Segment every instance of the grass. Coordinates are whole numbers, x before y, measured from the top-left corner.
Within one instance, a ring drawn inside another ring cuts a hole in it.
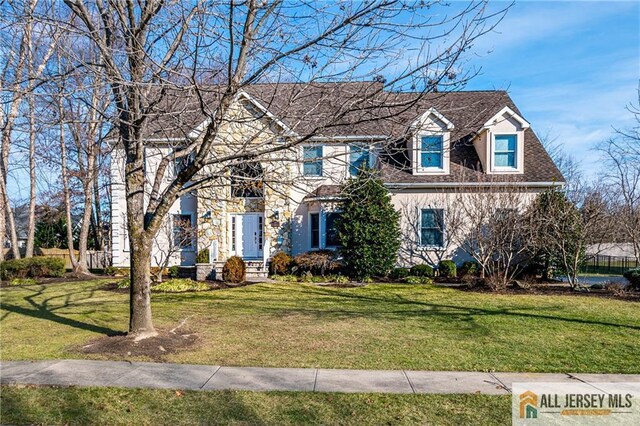
[[[208,292],[176,294],[152,294],[152,302],[156,327],[170,329],[186,318],[186,328],[198,334],[200,345],[192,350],[166,355],[164,359],[169,362],[243,366],[445,370],[640,373],[640,365],[633,361],[640,350],[640,317],[637,302],[578,296],[502,295],[465,292],[456,289],[417,285],[371,285],[360,288],[331,288],[295,283],[275,283]],[[127,330],[128,295],[100,290],[106,281],[90,281],[0,288],[0,357],[4,360],[66,358],[107,358],[103,355],[83,355],[76,349],[91,339],[110,333]]]
[[[104,388],[21,388],[4,386],[1,393],[0,420],[3,424],[37,424],[58,425],[91,424],[99,425],[156,424],[186,425],[195,424],[234,424],[253,425],[276,424],[280,425],[299,424],[350,424],[367,425],[390,424],[434,424],[447,425],[470,424],[485,425],[510,424],[510,397],[478,395],[402,395],[368,394],[333,394],[270,392],[185,392]]]

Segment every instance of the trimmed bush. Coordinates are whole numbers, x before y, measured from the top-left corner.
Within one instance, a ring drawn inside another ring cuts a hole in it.
[[[223,267],[222,273],[222,277],[225,282],[236,283],[240,283],[246,281],[246,267],[245,263],[242,258],[237,256],[233,256],[228,258]]]
[[[428,285],[433,284],[433,280],[429,277],[425,276],[409,276],[403,279],[403,281],[408,284],[424,284]]]
[[[27,285],[33,285],[37,284],[36,280],[32,278],[15,278],[10,281],[10,285],[14,286]]]
[[[438,268],[439,276],[449,278],[455,278],[457,275],[457,267],[455,263],[451,260],[443,260],[439,262]]]
[[[410,276],[410,270],[407,268],[394,268],[391,272],[389,276],[391,279],[396,280],[401,280],[409,276]]]
[[[458,273],[460,277],[469,276],[469,275],[474,276],[478,274],[480,270],[479,266],[477,262],[471,261],[465,261],[458,269]]]
[[[152,292],[175,293],[191,292],[206,291],[211,289],[207,284],[189,279],[171,279],[150,288]]]
[[[168,268],[168,276],[171,278],[178,278],[179,274],[179,266],[175,265]]]
[[[46,257],[31,257],[33,258],[13,259],[0,263],[0,277],[4,280],[10,280],[14,278],[23,278],[30,277],[34,278],[41,277],[60,277],[64,275],[65,271],[65,263],[62,258]]]
[[[117,273],[117,268],[116,268],[113,266],[108,266],[103,269],[103,274],[109,276],[115,276]]]
[[[293,263],[293,258],[288,254],[284,252],[278,252],[272,257],[270,265],[270,270],[271,274],[276,275],[286,275],[290,273],[290,270]]]
[[[640,290],[640,268],[635,268],[637,269],[631,269],[625,272],[623,275],[631,284],[632,287],[636,290]]]
[[[196,259],[196,263],[203,263],[207,264],[209,263],[210,253],[208,248],[204,248],[197,253]]]
[[[323,275],[335,272],[340,269],[341,264],[335,260],[336,253],[330,250],[317,250],[298,255],[293,259],[294,265],[293,269],[295,273],[302,275],[307,272],[318,275]]]
[[[434,272],[433,268],[429,265],[425,264],[419,264],[421,265],[416,265],[410,268],[410,273],[412,276],[425,277],[433,278],[434,276]]]

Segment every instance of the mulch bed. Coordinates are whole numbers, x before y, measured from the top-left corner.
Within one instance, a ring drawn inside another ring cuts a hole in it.
[[[169,331],[165,330],[158,330],[158,336],[147,338],[136,342],[133,337],[125,334],[101,337],[90,341],[75,350],[85,354],[115,355],[122,358],[131,357],[145,356],[155,360],[161,360],[165,355],[194,347],[198,343],[198,338],[196,334],[183,329],[179,330],[173,330]]]
[[[574,290],[567,284],[548,283],[550,284],[535,284],[528,288],[512,286],[500,291],[495,291],[488,287],[479,285],[471,286],[460,286],[454,287],[458,290],[479,293],[503,294],[514,295],[553,295],[570,296],[595,297],[628,301],[640,302],[640,292],[636,291],[627,291],[618,295],[612,291],[604,289],[591,289],[588,291],[582,291]]]

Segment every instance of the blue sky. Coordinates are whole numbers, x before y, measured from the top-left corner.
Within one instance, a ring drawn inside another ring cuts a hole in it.
[[[613,127],[622,128],[632,126],[634,118],[625,108],[632,103],[637,104],[640,73],[640,2],[586,1],[561,2],[537,1],[519,1],[511,8],[496,30],[478,41],[474,50],[477,57],[472,59],[470,64],[481,68],[481,74],[469,83],[468,89],[507,89],[525,117],[539,136],[548,134],[579,160],[588,176],[594,176],[598,168],[597,153],[592,150],[594,144],[613,135]],[[501,6],[492,2],[493,7]]]

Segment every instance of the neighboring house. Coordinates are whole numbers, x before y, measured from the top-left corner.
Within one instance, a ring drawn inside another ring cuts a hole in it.
[[[183,197],[175,203],[170,214],[174,236],[183,234],[185,224],[197,228],[197,238],[173,255],[172,264],[193,265],[197,251],[208,247],[211,262],[219,265],[232,255],[264,263],[279,250],[295,254],[318,249],[334,249],[338,244],[335,229],[340,183],[365,166],[379,170],[396,206],[402,213],[403,246],[399,258],[401,265],[435,261],[431,254],[437,252],[439,257],[463,259],[458,246],[447,244],[446,220],[448,200],[480,189],[500,191],[508,185],[517,187],[532,199],[536,193],[563,182],[563,177],[525,119],[505,91],[473,91],[422,95],[381,91],[371,102],[377,104],[375,114],[367,108],[323,129],[304,143],[251,166],[238,165],[214,171],[207,169],[201,173],[221,173],[214,186]],[[310,85],[255,85],[241,93],[210,155],[219,156],[249,144],[279,144],[309,132],[338,111],[354,92],[379,88],[378,83],[358,83],[326,83]],[[188,99],[176,98],[162,107],[169,113],[150,124],[146,169],[152,182],[159,159],[181,143],[198,137],[207,122]],[[113,227],[112,232],[113,262],[115,266],[128,266],[129,244],[126,232],[122,150],[115,149],[112,164]],[[157,240],[158,248],[167,247],[170,232]]]

